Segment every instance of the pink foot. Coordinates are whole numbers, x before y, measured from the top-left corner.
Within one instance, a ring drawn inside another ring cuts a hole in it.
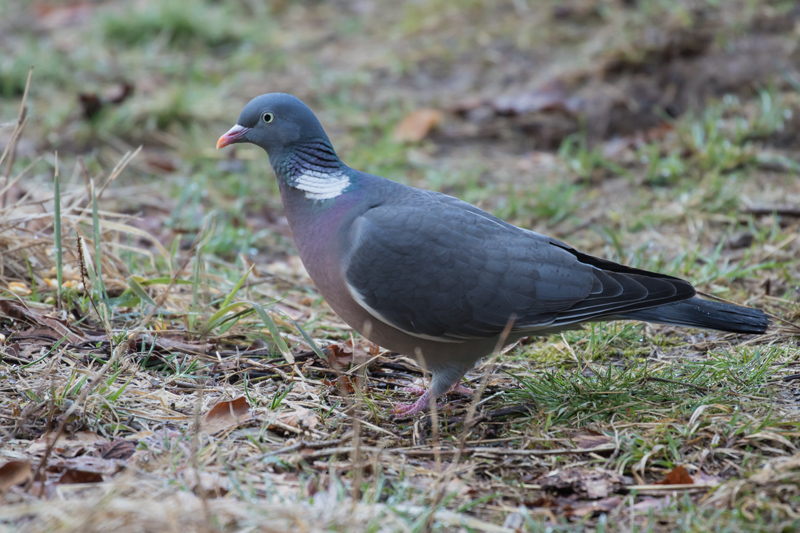
[[[408,404],[397,404],[392,411],[395,416],[412,416],[428,408],[430,403],[430,395],[429,391],[425,390],[422,394],[415,402]]]
[[[470,388],[463,385],[459,382],[454,385],[450,388],[448,392],[452,392],[461,394],[470,395],[470,396],[474,394],[474,390]],[[418,396],[423,394],[428,391],[425,387],[413,386],[407,386],[409,387],[404,387],[400,390],[404,392],[410,393]]]
[[[453,392],[462,394],[470,396],[474,395],[474,390],[458,383],[452,387],[449,392]]]
[[[424,387],[409,386],[400,390],[417,395],[421,395],[415,402],[408,404],[399,404],[394,407],[392,411],[396,416],[412,416],[429,408],[430,402],[430,391]],[[472,396],[475,392],[471,389],[458,383],[448,391]],[[439,408],[443,407],[444,403],[439,403],[435,406]]]

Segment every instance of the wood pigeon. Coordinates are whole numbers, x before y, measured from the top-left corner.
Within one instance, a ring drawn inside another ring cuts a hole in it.
[[[741,333],[765,333],[770,321],[761,310],[699,299],[691,283],[674,277],[625,266],[587,255],[556,239],[515,226],[454,197],[401,184],[349,168],[339,158],[318,119],[303,102],[290,94],[274,93],[257,96],[245,106],[236,124],[217,141],[217,149],[235,143],[249,142],[266,150],[276,176],[285,211],[301,260],[324,299],[346,323],[379,346],[417,358],[432,374],[431,385],[415,403],[397,406],[395,414],[412,415],[428,407],[430,399],[459,386],[460,379],[480,358],[494,352],[499,342],[511,343],[524,336],[543,335],[580,327],[580,323],[613,320],[636,320]]]

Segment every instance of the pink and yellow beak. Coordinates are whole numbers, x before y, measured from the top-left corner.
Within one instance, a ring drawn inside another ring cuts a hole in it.
[[[246,133],[250,128],[245,127],[237,124],[235,125],[218,139],[216,146],[217,149],[219,149],[234,143],[238,142]]]

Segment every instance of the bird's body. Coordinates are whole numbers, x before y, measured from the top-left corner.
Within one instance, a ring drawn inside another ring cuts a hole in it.
[[[511,225],[467,203],[443,194],[414,188],[349,168],[340,161],[316,117],[302,102],[289,95],[273,94],[259,96],[246,106],[237,125],[219,140],[218,147],[235,142],[253,142],[266,150],[278,179],[283,206],[303,264],[323,297],[344,321],[374,342],[393,351],[416,357],[433,374],[431,389],[414,404],[400,409],[401,413],[412,414],[428,405],[428,394],[439,396],[457,384],[466,371],[501,342],[512,342],[524,336],[546,334],[578,327],[584,322],[619,319],[631,319],[750,333],[765,332],[768,322],[762,311],[699,299],[690,283],[673,277],[632,268],[589,256],[555,239]]]

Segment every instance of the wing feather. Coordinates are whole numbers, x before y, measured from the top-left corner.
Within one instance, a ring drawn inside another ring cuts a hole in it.
[[[513,226],[457,199],[420,190],[414,201],[388,202],[369,209],[355,221],[349,234],[345,274],[348,285],[356,300],[379,319],[413,335],[454,340],[496,336],[513,316],[515,331],[533,331],[551,326],[562,326],[660,305],[692,297],[696,293],[688,282],[668,276],[626,267],[581,253],[554,239]]]

